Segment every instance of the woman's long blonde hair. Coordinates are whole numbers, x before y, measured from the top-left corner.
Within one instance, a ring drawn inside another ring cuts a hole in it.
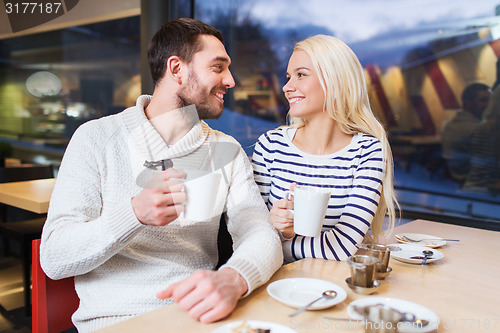
[[[325,96],[324,110],[337,122],[340,128],[344,133],[353,135],[359,133],[363,133],[373,136],[381,142],[385,167],[380,201],[371,226],[373,239],[367,236],[365,240],[379,242],[379,236],[383,233],[387,241],[394,228],[396,217],[396,206],[399,206],[396,199],[393,183],[393,160],[391,150],[384,127],[374,115],[370,105],[363,68],[354,52],[342,41],[332,36],[322,35],[318,35],[308,38],[296,44],[294,51],[304,51],[309,55],[320,80]],[[304,121],[299,118],[290,118],[291,126],[299,127],[304,125]],[[389,225],[384,233],[383,231],[384,216],[389,215]]]

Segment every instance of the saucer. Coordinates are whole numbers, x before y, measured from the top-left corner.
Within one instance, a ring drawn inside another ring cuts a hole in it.
[[[391,267],[387,267],[387,270],[384,272],[382,272],[376,271],[376,279],[378,280],[382,280],[386,278],[392,271],[392,269]]]
[[[374,280],[374,286],[369,288],[364,287],[356,286],[352,284],[352,279],[353,278],[349,277],[345,280],[347,284],[355,293],[356,293],[364,295],[368,295],[372,294],[378,290],[381,284],[379,280]]]
[[[337,296],[330,299],[323,299],[315,303],[307,309],[310,310],[318,310],[327,308],[335,305],[345,300],[347,296],[347,292],[340,286],[331,282],[319,279],[305,278],[289,278],[275,281],[268,285],[267,290],[268,294],[275,299],[287,305],[295,308],[299,308],[315,299],[319,298],[325,290],[333,290],[337,292]]]
[[[434,252],[432,256],[428,258],[427,262],[428,264],[441,259],[445,256],[443,253],[436,249],[418,245],[410,244],[404,244],[402,243],[398,244],[390,244],[390,246],[397,246],[402,249],[398,251],[391,251],[391,257],[399,261],[412,264],[421,264],[423,260],[415,257],[422,257],[423,253],[422,251],[426,250]]]
[[[347,308],[348,315],[354,320],[363,320],[364,318],[361,314],[354,310],[357,307],[362,307],[380,304],[394,309],[403,313],[408,313],[412,314],[417,318],[429,321],[428,325],[420,327],[408,322],[401,322],[398,326],[398,331],[402,333],[430,332],[435,330],[439,327],[440,320],[439,316],[434,312],[428,308],[416,303],[400,299],[384,297],[375,296],[371,297],[361,298],[350,303]]]

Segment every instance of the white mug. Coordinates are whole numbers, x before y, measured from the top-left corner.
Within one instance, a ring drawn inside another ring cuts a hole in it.
[[[287,191],[285,197],[290,201],[290,195],[294,195],[294,208],[292,212],[294,213],[294,232],[300,235],[312,237],[316,237],[320,235],[328,204],[330,197],[330,189],[310,186],[296,186],[293,191]]]
[[[204,221],[209,220],[212,216],[221,174],[215,172],[196,170],[184,170],[186,177],[183,181],[184,189],[186,195],[185,210],[181,216],[187,220],[196,221]]]

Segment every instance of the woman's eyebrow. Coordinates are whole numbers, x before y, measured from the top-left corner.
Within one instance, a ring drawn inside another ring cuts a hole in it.
[[[299,68],[295,68],[294,71],[295,72],[302,70],[309,70],[309,71],[311,70],[307,67],[297,67]]]
[[[292,71],[296,73],[297,72],[301,70],[305,70],[312,71],[309,68],[305,67],[300,67],[296,68]],[[290,76],[290,74],[287,70],[286,75],[286,76]]]

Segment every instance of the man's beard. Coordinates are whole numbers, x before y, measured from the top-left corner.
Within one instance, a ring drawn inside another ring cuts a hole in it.
[[[201,119],[218,119],[222,115],[223,109],[222,105],[217,105],[211,100],[214,99],[212,91],[208,92],[200,86],[198,76],[193,72],[191,72],[188,78],[188,86],[181,88],[178,92],[178,103],[179,107],[185,107],[191,105],[195,105],[200,120]],[[226,89],[224,88],[220,90],[226,91]]]

